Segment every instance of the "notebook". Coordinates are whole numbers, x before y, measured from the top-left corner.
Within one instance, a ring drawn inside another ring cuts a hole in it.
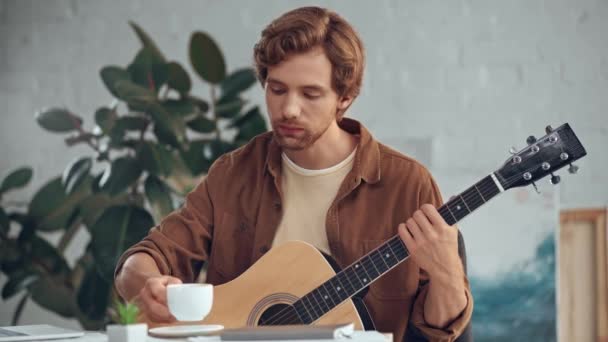
[[[266,341],[271,340],[316,340],[348,338],[354,333],[354,323],[344,323],[344,324],[326,325],[291,325],[269,326],[246,327],[234,329],[225,329],[221,334],[221,341],[257,341],[262,340]]]
[[[0,327],[0,342],[24,341],[57,339],[81,337],[84,336],[84,332],[57,327],[49,325],[24,325],[22,326],[10,326]]]

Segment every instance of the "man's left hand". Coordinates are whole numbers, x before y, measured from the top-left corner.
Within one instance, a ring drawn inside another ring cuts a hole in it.
[[[456,228],[448,225],[433,205],[429,204],[424,204],[420,209],[415,212],[413,216],[404,223],[401,223],[398,228],[399,234],[406,246],[413,260],[417,263],[419,267],[426,271],[431,279],[436,278],[443,279],[463,276],[464,272],[458,253],[458,233]]]

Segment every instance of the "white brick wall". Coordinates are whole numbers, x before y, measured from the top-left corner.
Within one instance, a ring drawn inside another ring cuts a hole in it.
[[[467,239],[471,261],[487,259],[488,229],[501,232],[510,228],[496,219],[506,212],[522,218],[522,228],[540,226],[540,232],[555,229],[559,208],[602,206],[608,202],[608,113],[608,2],[604,0],[527,0],[507,1],[468,0],[396,1],[314,2],[335,9],[352,22],[363,38],[367,48],[368,63],[363,92],[351,110],[351,115],[363,121],[377,137],[425,161],[435,174],[446,196],[462,190],[472,182],[502,164],[511,145],[523,147],[527,135],[541,136],[545,125],[569,121],[587,148],[590,156],[580,162],[581,170],[577,177],[565,175],[559,189],[547,189],[543,198],[530,195],[530,201],[554,199],[558,206],[541,206],[547,213],[539,219],[525,202],[513,200],[522,193],[512,193],[461,225]],[[32,119],[36,110],[49,105],[65,105],[85,117],[85,124],[90,128],[94,109],[112,100],[97,75],[101,66],[112,64],[127,65],[140,45],[126,22],[132,18],[147,30],[167,56],[187,65],[187,45],[190,33],[195,30],[206,30],[221,43],[230,70],[250,63],[252,46],[264,25],[283,11],[312,2],[297,1],[240,2],[234,1],[89,0],[0,0],[0,116],[0,176],[21,165],[33,165],[36,177],[25,193],[14,194],[11,200],[29,198],[42,182],[59,173],[72,158],[88,152],[84,147],[65,150],[61,137],[43,132]],[[23,322],[35,322],[43,317],[33,304],[28,304]],[[16,301],[8,301],[0,311],[0,325],[7,323]],[[490,261],[472,268],[481,272],[500,267]],[[263,104],[262,91],[251,90],[253,101]],[[206,89],[195,79],[195,91],[206,95]],[[518,236],[512,234],[505,241],[517,242]],[[74,324],[51,318],[65,325]]]

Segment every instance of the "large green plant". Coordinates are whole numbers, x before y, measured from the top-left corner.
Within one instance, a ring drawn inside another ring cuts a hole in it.
[[[267,129],[264,119],[257,106],[248,106],[240,94],[257,82],[253,70],[245,67],[227,75],[223,56],[215,41],[202,31],[191,34],[189,53],[191,66],[211,90],[207,100],[191,93],[192,82],[188,72],[177,62],[167,60],[147,34],[136,23],[130,23],[143,45],[127,68],[106,65],[100,72],[102,81],[115,99],[111,105],[99,108],[95,113],[92,128],[87,130],[80,116],[65,108],[52,108],[38,112],[35,119],[42,128],[55,133],[64,134],[67,145],[88,144],[93,154],[79,158],[69,164],[62,173],[39,189],[29,203],[21,206],[5,202],[6,192],[26,185],[32,177],[32,168],[25,167],[8,174],[0,187],[0,246],[0,270],[9,278],[2,290],[3,301],[21,293],[21,299],[14,315],[13,324],[17,323],[24,304],[30,298],[40,305],[65,317],[76,317],[86,329],[97,329],[108,321],[108,308],[115,298],[112,283],[114,268],[118,258],[128,247],[143,238],[155,222],[179,206],[184,196],[204,174],[215,159]],[[80,229],[86,229],[92,238],[73,267],[64,259],[64,251],[75,235]],[[48,242],[44,235],[52,232],[60,233],[61,238],[56,246]]]

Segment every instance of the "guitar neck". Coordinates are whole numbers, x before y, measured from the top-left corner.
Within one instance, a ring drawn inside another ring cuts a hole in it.
[[[294,306],[301,317],[306,323],[312,323],[345,300],[351,297],[368,286],[376,280],[409,257],[409,252],[399,236],[395,235],[387,241],[339,272],[333,277],[295,302]],[[494,197],[504,190],[495,174],[491,174],[475,184],[460,194],[452,198],[437,210],[449,225],[453,225]]]

